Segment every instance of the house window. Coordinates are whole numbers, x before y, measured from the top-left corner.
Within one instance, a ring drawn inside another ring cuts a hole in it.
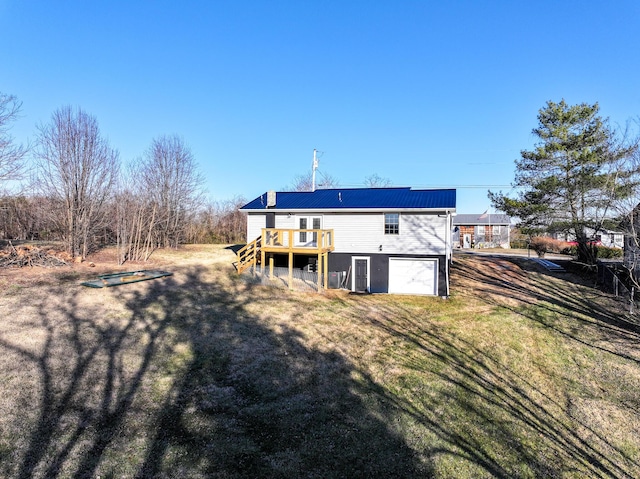
[[[307,218],[299,218],[299,229],[304,230],[308,228],[307,222]],[[307,232],[302,230],[299,234],[299,239],[301,243],[306,243],[307,239]]]
[[[385,227],[384,231],[385,235],[399,235],[399,213],[387,213],[384,215]]]
[[[500,225],[494,225],[492,228],[492,235],[495,236],[500,236],[501,232],[501,228]]]
[[[309,242],[313,243],[314,245],[317,244],[318,238],[318,231],[315,231],[321,229],[321,217],[299,217],[298,220],[299,230],[314,230],[314,232],[308,231],[301,231],[298,233],[299,237],[299,243],[305,245]],[[311,244],[307,245],[311,247]]]

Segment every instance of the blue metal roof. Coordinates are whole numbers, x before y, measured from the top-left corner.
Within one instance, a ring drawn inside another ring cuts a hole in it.
[[[276,206],[268,210],[298,210],[302,209],[315,210],[374,209],[454,209],[456,205],[456,189],[441,189],[423,190],[404,187],[400,188],[349,188],[321,189],[314,192],[276,192]],[[242,207],[241,210],[254,210],[267,209],[267,195],[265,193]]]

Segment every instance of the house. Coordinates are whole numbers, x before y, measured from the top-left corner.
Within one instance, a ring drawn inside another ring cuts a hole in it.
[[[481,214],[459,214],[453,218],[453,243],[455,248],[492,248],[497,247],[506,248],[510,248],[510,238],[511,220],[509,216],[504,214],[498,214],[485,213]]]
[[[624,248],[624,236],[625,236],[623,232],[605,229],[602,229],[596,236],[596,240],[601,242],[600,243],[604,246],[611,248]]]
[[[288,266],[290,277],[292,269],[312,269],[318,271],[318,283],[327,287],[327,278],[331,273],[340,274],[343,286],[355,292],[419,294],[449,296],[449,271],[452,249],[451,236],[453,216],[456,204],[456,193],[455,189],[425,190],[406,188],[339,188],[318,190],[311,192],[267,192],[239,209],[247,214],[247,246],[238,253],[238,271],[250,265]]]
[[[597,230],[586,227],[585,231],[588,237],[591,238],[591,242],[599,246],[603,246],[611,248],[624,248],[625,244],[625,234],[620,231],[609,230],[604,228]],[[574,245],[577,244],[575,234],[563,232],[564,233],[558,233],[552,234],[553,239],[554,238]]]

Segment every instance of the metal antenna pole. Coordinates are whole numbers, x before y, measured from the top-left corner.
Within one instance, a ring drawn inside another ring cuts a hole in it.
[[[312,177],[312,192],[314,192],[316,188],[316,171],[318,167],[317,152],[316,148],[313,151]]]

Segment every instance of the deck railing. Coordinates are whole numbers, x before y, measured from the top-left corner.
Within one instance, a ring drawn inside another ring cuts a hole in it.
[[[334,234],[333,229],[292,229],[270,228],[262,228],[262,250],[266,252],[303,252],[314,253],[332,251],[334,250]]]
[[[262,238],[259,237],[249,243],[242,248],[237,252],[237,260],[235,264],[238,273],[241,273],[245,270],[252,266],[255,266],[258,262]]]

